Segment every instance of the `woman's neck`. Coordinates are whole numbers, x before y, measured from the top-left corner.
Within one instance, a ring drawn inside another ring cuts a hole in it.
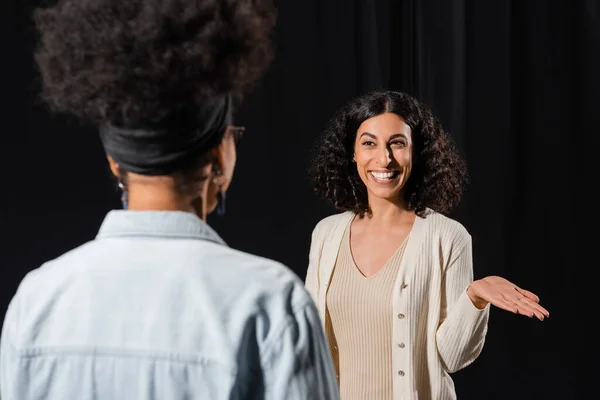
[[[145,177],[142,179],[128,179],[127,191],[128,201],[128,210],[147,211],[176,211],[191,212],[206,221],[206,207],[205,202],[206,182],[200,182],[193,184],[193,187],[182,188],[178,186],[174,179],[169,177]]]
[[[365,216],[371,226],[392,226],[398,224],[399,221],[403,221],[407,217],[414,217],[414,212],[408,210],[403,200],[401,199],[397,200],[393,200],[378,198],[369,197],[369,204],[371,213]]]

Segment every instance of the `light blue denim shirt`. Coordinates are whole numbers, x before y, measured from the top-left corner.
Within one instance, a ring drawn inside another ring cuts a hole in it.
[[[209,226],[190,212],[112,211],[106,217],[96,238],[29,273],[24,279],[9,306],[2,329],[0,353],[0,396],[2,400],[80,400],[303,399],[339,399],[337,382],[327,342],[316,309],[301,280],[291,271],[279,263],[229,248]]]

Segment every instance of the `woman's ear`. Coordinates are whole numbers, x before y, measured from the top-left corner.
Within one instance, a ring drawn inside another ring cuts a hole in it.
[[[223,142],[221,142],[218,146],[212,149],[212,155],[214,160],[219,163],[220,167],[223,168],[224,166],[225,149],[224,148]]]
[[[212,149],[211,154],[212,152],[212,170],[213,182],[217,184],[219,179],[222,179],[225,166],[224,163],[224,154],[223,149],[221,145],[220,145]]]
[[[109,163],[110,169],[112,173],[115,177],[120,178],[120,168],[118,164],[113,160],[111,156],[107,156],[108,161]]]

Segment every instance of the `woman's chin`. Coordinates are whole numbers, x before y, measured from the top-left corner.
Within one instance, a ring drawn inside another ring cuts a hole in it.
[[[397,199],[401,197],[401,189],[396,187],[383,188],[379,187],[374,188],[370,187],[369,191],[373,197],[381,199],[390,200]]]

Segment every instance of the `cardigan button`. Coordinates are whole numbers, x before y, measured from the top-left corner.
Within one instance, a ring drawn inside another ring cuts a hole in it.
[[[406,374],[402,371],[398,371],[398,375],[400,376],[404,376]]]
[[[405,317],[405,315],[403,314],[398,314],[397,318],[398,317],[400,319],[404,319]]]

